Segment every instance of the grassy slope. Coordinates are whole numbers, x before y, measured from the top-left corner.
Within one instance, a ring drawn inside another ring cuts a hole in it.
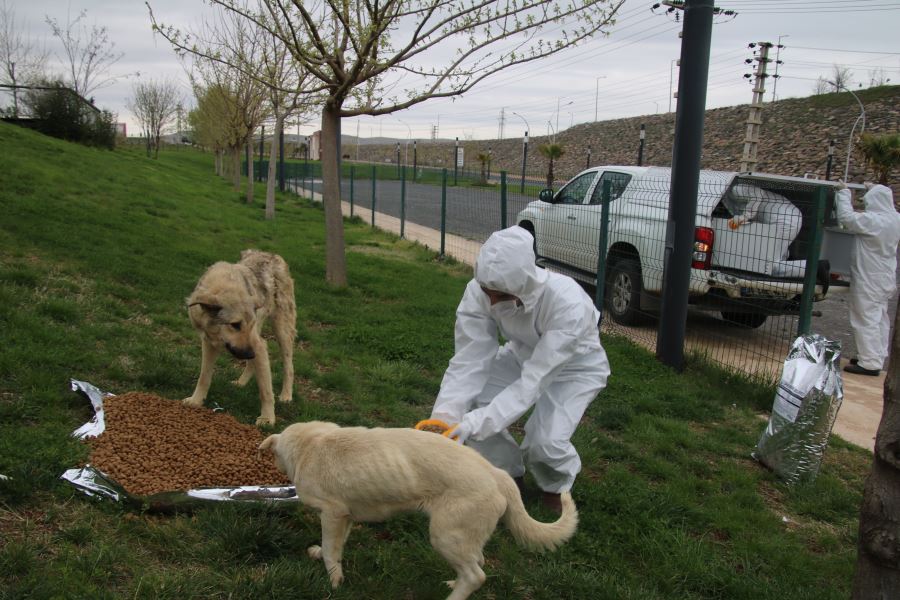
[[[86,458],[83,446],[67,435],[90,416],[87,405],[65,388],[71,376],[116,393],[136,389],[178,399],[190,394],[197,372],[200,352],[183,303],[206,266],[217,260],[235,261],[243,248],[254,247],[281,253],[292,267],[298,302],[297,399],[291,406],[277,405],[278,429],[293,421],[320,417],[346,424],[406,426],[427,415],[452,347],[453,312],[467,277],[467,269],[435,261],[433,253],[371,229],[359,220],[346,223],[350,288],[335,291],[324,284],[323,216],[320,208],[282,197],[275,222],[265,222],[261,205],[249,206],[212,172],[210,157],[188,151],[166,152],[157,163],[133,151],[104,152],[77,147],[0,123],[0,215],[0,473],[12,477],[0,485],[0,598],[49,597],[133,598],[322,597],[330,595],[323,567],[306,559],[304,548],[317,540],[316,516],[286,508],[215,506],[184,516],[135,515],[112,503],[89,501],[58,481],[59,473]],[[754,414],[770,406],[772,392],[695,365],[681,376],[661,367],[651,356],[623,341],[606,339],[613,371],[609,387],[590,408],[574,439],[585,465],[574,492],[582,514],[579,534],[561,550],[543,557],[517,548],[506,532],[498,532],[486,549],[488,579],[482,598],[847,598],[854,563],[857,514],[869,455],[840,441],[832,444],[817,482],[790,490],[748,457],[763,425]],[[443,598],[450,569],[428,546],[426,519],[412,515],[353,529],[345,556],[346,582],[333,598]],[[255,390],[232,387],[238,368],[222,359],[209,396],[245,422],[252,422],[259,408]]]

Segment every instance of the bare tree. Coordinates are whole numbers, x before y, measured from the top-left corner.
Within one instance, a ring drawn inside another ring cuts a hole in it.
[[[325,95],[322,113],[322,160],[326,230],[326,280],[341,287],[347,283],[339,174],[341,117],[384,115],[416,105],[431,98],[460,96],[491,75],[511,67],[536,61],[588,39],[612,22],[612,18],[624,0],[585,0],[575,3],[562,3],[552,0],[491,1],[487,0],[385,0],[373,3],[365,0],[209,0],[214,4],[257,24],[284,44],[297,64],[319,81],[308,91]],[[215,60],[215,50],[200,47],[178,30],[156,21],[151,9],[152,24],[178,51],[204,54]]]
[[[838,92],[842,90],[848,89],[852,81],[852,71],[847,67],[836,64],[833,64],[831,77],[829,84],[834,92]]]
[[[900,312],[898,310],[893,330],[892,347],[884,387],[884,405],[881,419],[876,435],[872,469],[866,481],[860,515],[858,542],[858,555],[852,593],[853,600],[900,598],[900,501],[900,415],[900,398],[896,397],[900,389],[900,369],[896,364],[900,357]]]
[[[831,89],[832,86],[828,80],[821,76],[816,79],[813,89],[813,95],[820,95],[828,93]]]
[[[43,78],[48,54],[46,48],[30,39],[23,31],[22,25],[17,22],[15,11],[5,0],[0,1],[0,83],[13,86],[24,85],[38,81]],[[13,115],[18,117],[18,91],[14,86],[13,91]]]
[[[883,67],[879,67],[869,72],[869,87],[877,87],[886,85],[890,82],[890,78],[888,77],[887,73]]]
[[[176,84],[169,80],[156,81],[150,80],[144,82],[140,81],[133,84],[133,96],[128,100],[127,107],[134,115],[144,132],[147,139],[147,151],[148,157],[154,149],[154,158],[158,158],[162,131],[172,123],[175,118],[182,100],[181,94]]]
[[[109,71],[125,54],[115,50],[115,43],[110,40],[107,27],[94,24],[89,28],[86,22],[87,11],[83,10],[74,18],[68,12],[66,22],[61,24],[58,19],[46,16],[45,21],[50,26],[53,36],[59,39],[65,52],[64,62],[68,70],[68,82],[77,93],[86,98],[95,90],[112,85],[120,76],[110,75]]]
[[[251,23],[231,13],[225,13],[205,22],[202,28],[194,35],[203,40],[204,46],[215,48],[216,58],[193,54],[194,59],[192,77],[195,89],[214,89],[224,134],[224,143],[231,156],[231,167],[224,170],[232,175],[235,190],[239,190],[241,178],[240,166],[242,152],[247,149],[254,131],[269,116],[266,101],[267,88],[261,80],[257,70],[262,63],[263,41],[263,32]],[[248,160],[246,203],[252,203],[254,198],[253,163]]]
[[[320,100],[317,96],[304,93],[310,84],[311,74],[294,63],[289,51],[281,41],[267,32],[262,31],[263,49],[260,56],[262,61],[259,70],[268,91],[268,98],[274,120],[274,131],[270,147],[265,208],[265,216],[267,220],[273,219],[275,212],[275,190],[277,175],[277,165],[280,158],[280,144],[286,119],[294,117],[300,118],[311,111]]]
[[[189,113],[188,119],[193,132],[194,138],[199,145],[213,150],[215,157],[215,171],[217,175],[224,176],[225,172],[225,152],[227,148],[228,136],[225,120],[228,112],[226,100],[222,97],[228,92],[218,86],[203,87],[195,81],[194,92],[197,102],[197,107]]]

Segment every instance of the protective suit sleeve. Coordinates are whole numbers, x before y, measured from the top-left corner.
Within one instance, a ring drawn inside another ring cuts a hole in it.
[[[522,364],[521,377],[501,392],[487,405],[466,414],[463,420],[471,439],[479,441],[504,430],[524,414],[538,399],[540,395],[554,379],[565,364],[575,357],[580,346],[579,333],[585,331],[584,320],[593,320],[593,312],[572,302],[569,306],[560,306],[553,308],[550,326],[541,337],[529,359]]]
[[[876,215],[864,212],[857,212],[852,208],[851,199],[851,191],[848,189],[841,189],[835,194],[836,215],[839,222],[845,229],[854,233],[863,234],[872,234],[876,232],[875,222],[877,219]]]
[[[489,303],[488,298],[473,279],[468,285],[456,312],[455,337],[455,352],[444,375],[439,393],[432,411],[431,418],[437,418],[451,424],[459,423],[470,405],[486,385],[490,373],[491,361],[499,349],[498,331],[497,326],[489,312]]]

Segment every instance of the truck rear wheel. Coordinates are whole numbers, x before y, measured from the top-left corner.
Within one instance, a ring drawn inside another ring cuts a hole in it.
[[[762,326],[767,319],[767,315],[760,313],[739,313],[724,311],[721,312],[722,316],[725,321],[748,328],[754,329]]]
[[[633,325],[639,322],[641,318],[640,309],[640,301],[642,282],[639,263],[635,259],[627,258],[615,262],[611,267],[607,282],[606,299],[607,308],[613,320],[624,325]]]

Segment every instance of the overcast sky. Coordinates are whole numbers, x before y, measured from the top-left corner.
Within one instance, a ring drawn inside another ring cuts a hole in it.
[[[652,11],[653,1],[627,0],[608,34],[539,62],[507,70],[482,83],[463,98],[433,100],[388,116],[344,119],[343,134],[428,139],[435,126],[441,138],[487,139],[500,137],[501,112],[505,113],[503,137],[520,137],[528,124],[532,135],[544,135],[579,123],[667,112],[676,108],[670,92],[677,88],[677,69],[673,61],[680,56],[679,22],[660,8]],[[744,76],[754,69],[744,61],[753,56],[748,42],[781,42],[779,77],[766,82],[766,99],[809,96],[819,75],[829,77],[836,63],[851,70],[853,85],[867,87],[873,78],[890,78],[891,83],[900,83],[900,0],[721,0],[716,7],[737,12],[737,16],[716,16],[713,30],[707,101],[708,108],[750,103],[752,87]],[[94,92],[96,104],[118,114],[118,121],[127,123],[131,134],[138,130],[126,106],[135,78],[171,78],[182,83],[188,109],[193,103],[184,70],[167,42],[153,34],[144,0],[6,0],[14,9],[21,29],[36,41],[46,41],[54,71],[62,72],[60,43],[51,36],[46,15],[63,22],[87,9],[87,23],[107,26],[116,49],[125,54],[110,73],[123,76],[114,84]],[[150,0],[159,21],[187,29],[198,26],[209,7],[199,0]],[[298,129],[304,136],[320,128],[316,116]]]

